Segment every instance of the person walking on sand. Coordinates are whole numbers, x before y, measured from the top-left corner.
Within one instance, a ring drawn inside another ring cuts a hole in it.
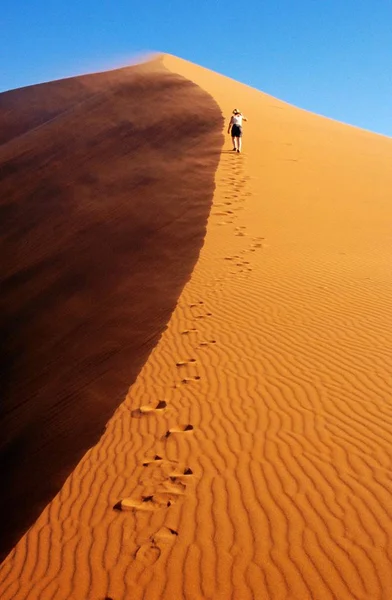
[[[240,153],[242,149],[242,122],[248,120],[238,109],[234,109],[229,123],[228,129],[228,133],[231,133],[233,145],[233,151]]]

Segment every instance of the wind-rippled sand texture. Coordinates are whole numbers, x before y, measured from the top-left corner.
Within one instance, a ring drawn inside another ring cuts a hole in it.
[[[185,282],[189,279],[204,238],[214,187],[214,175],[222,143],[222,115],[215,101],[193,83],[166,70],[157,59],[149,64],[30,87],[0,95],[0,145],[1,285],[1,350],[2,392],[0,420],[0,468],[2,476],[0,554],[4,557],[57,492],[85,452],[98,441],[108,420],[122,400],[165,327]]]
[[[244,155],[233,155],[228,137],[216,176],[216,189],[203,250],[166,329],[98,444],[88,452],[59,493],[3,564],[0,573],[2,599],[206,599],[386,600],[392,597],[392,483],[390,474],[392,449],[391,365],[392,297],[390,232],[392,171],[392,140],[303,112],[257,91],[173,57],[164,56],[165,66],[187,77],[211,94],[226,115],[235,105],[246,113]]]

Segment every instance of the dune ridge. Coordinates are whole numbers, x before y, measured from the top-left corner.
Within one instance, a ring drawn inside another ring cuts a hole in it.
[[[192,80],[215,98],[225,115],[236,105],[248,116],[242,157],[232,154],[227,141],[216,175],[216,187],[203,250],[166,329],[98,444],[87,453],[59,493],[0,568],[0,591],[3,599],[167,598],[204,599],[387,599],[392,595],[391,542],[391,462],[392,414],[390,405],[392,313],[389,234],[392,140],[312,115],[223,77],[170,56],[162,58],[167,68]]]

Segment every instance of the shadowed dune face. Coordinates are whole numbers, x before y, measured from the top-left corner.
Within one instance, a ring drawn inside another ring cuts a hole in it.
[[[110,415],[124,396],[163,331],[185,282],[189,279],[202,244],[214,188],[214,175],[222,142],[222,115],[215,101],[193,83],[164,69],[158,60],[145,65],[41,85],[0,95],[0,146],[1,284],[1,329],[2,395],[0,428],[2,488],[1,501],[2,528],[0,553],[3,557],[55,493],[81,456],[98,440]]]

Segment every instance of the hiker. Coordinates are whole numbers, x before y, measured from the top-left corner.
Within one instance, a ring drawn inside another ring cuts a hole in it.
[[[230,120],[228,129],[228,133],[231,133],[233,145],[233,150],[240,154],[242,147],[242,121],[247,121],[247,119],[238,109],[234,109]]]

